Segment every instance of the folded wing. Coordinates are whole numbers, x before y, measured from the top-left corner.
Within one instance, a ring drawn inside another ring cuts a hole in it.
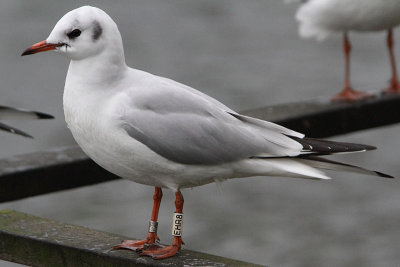
[[[223,105],[215,105],[216,100],[211,101],[200,94],[187,90],[177,89],[173,86],[159,89],[156,93],[149,94],[145,93],[135,97],[121,118],[122,126],[130,136],[141,142],[160,155],[172,161],[185,164],[197,164],[210,165],[224,163],[256,156],[271,157],[279,157],[296,156],[300,154],[303,148],[301,144],[288,136],[301,138],[303,135],[272,123],[259,120],[237,114],[230,110],[225,110]]]

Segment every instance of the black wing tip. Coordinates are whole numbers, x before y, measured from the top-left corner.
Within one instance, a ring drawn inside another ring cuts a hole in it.
[[[28,113],[33,114],[39,119],[53,119],[56,118],[52,115],[46,113],[35,111],[24,109],[11,107],[5,106],[0,105],[0,110],[10,110],[23,113]]]
[[[374,172],[379,176],[385,178],[394,179],[395,177],[381,172],[375,171]]]
[[[360,146],[363,146],[365,150],[366,151],[375,150],[378,148],[375,146],[368,145],[360,144]]]
[[[28,138],[33,139],[33,136],[30,135],[20,130],[14,128],[8,129],[1,128],[1,130],[3,130],[10,133],[22,136]]]
[[[17,134],[27,138],[34,139],[34,137],[24,132],[18,132],[20,133],[15,133]]]
[[[55,117],[49,114],[44,113],[40,112],[34,112],[35,115],[40,119],[54,119]]]
[[[32,136],[28,134],[27,133],[15,128],[13,128],[9,130],[9,132],[15,134],[28,138],[33,139],[33,136]]]
[[[33,139],[34,138],[30,135],[16,128],[12,127],[0,122],[0,130],[1,130],[14,134],[29,138]]]
[[[363,152],[377,149],[377,147],[369,145],[354,143],[340,142],[329,140],[314,138],[306,138],[308,137],[301,138],[288,136],[291,138],[300,143],[303,147],[304,151],[314,152],[313,154],[323,155],[327,155],[340,153]]]

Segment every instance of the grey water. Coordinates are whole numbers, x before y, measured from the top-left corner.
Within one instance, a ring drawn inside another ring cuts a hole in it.
[[[295,17],[296,5],[285,5],[281,0],[193,0],[49,1],[0,0],[0,104],[38,110],[56,115],[54,121],[7,122],[35,136],[34,141],[0,131],[0,156],[4,157],[76,144],[63,120],[62,102],[63,86],[69,62],[67,58],[54,53],[46,53],[20,58],[21,52],[33,43],[44,40],[60,17],[70,10],[86,4],[100,7],[114,18],[123,36],[126,60],[130,66],[183,82],[212,96],[238,111],[257,107],[330,96],[341,90],[343,78],[343,60],[340,35],[334,35],[323,42],[298,38]],[[182,191],[185,198],[185,224],[184,239],[186,248],[260,264],[274,266],[400,266],[400,181],[353,174],[330,173],[334,179],[322,182],[309,180],[262,177],[228,181],[219,188],[214,184]],[[10,208],[75,224],[138,238],[144,237],[151,210],[153,188],[123,180],[1,204],[0,208]],[[390,73],[388,56],[385,45],[385,32],[365,34],[353,33],[352,75],[354,87],[365,91],[378,90],[387,86]],[[335,158],[399,176],[400,127],[395,125],[336,137],[336,139],[375,145],[380,149],[368,153],[348,155]],[[161,207],[159,233],[163,243],[170,243],[170,221],[174,209],[172,192],[165,190]],[[15,266],[10,263],[0,262],[0,266]]]

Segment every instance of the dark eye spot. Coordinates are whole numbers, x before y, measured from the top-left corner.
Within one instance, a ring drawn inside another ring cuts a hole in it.
[[[73,39],[81,35],[81,31],[79,29],[75,29],[73,30],[67,34],[68,38]]]
[[[93,39],[94,41],[98,40],[101,35],[103,31],[102,27],[100,26],[99,22],[95,21],[94,20],[93,35]]]

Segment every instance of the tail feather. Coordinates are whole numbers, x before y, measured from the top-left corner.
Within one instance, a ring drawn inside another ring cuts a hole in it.
[[[325,5],[321,5],[321,1],[301,1],[302,3],[298,10],[296,14],[296,19],[299,24],[299,35],[304,38],[314,38],[318,40],[318,41],[322,41],[328,37],[333,31],[333,30],[327,27],[326,23],[320,23],[323,22],[326,16],[324,9],[320,7]]]
[[[340,162],[329,160],[328,160],[324,158],[313,156],[303,156],[305,157],[300,157],[295,160],[297,160],[312,167],[319,169],[324,169],[338,171],[342,171],[349,172],[358,173],[386,178],[394,178],[393,176],[383,173],[366,169],[361,167]]]
[[[301,161],[296,158],[291,158],[287,157],[285,158],[260,158],[260,161],[253,162],[245,168],[240,168],[240,172],[244,172],[242,171],[245,170],[245,177],[261,175],[289,177],[303,178],[306,179],[318,179],[327,180],[332,179],[323,172],[323,171],[314,167],[306,162]]]

